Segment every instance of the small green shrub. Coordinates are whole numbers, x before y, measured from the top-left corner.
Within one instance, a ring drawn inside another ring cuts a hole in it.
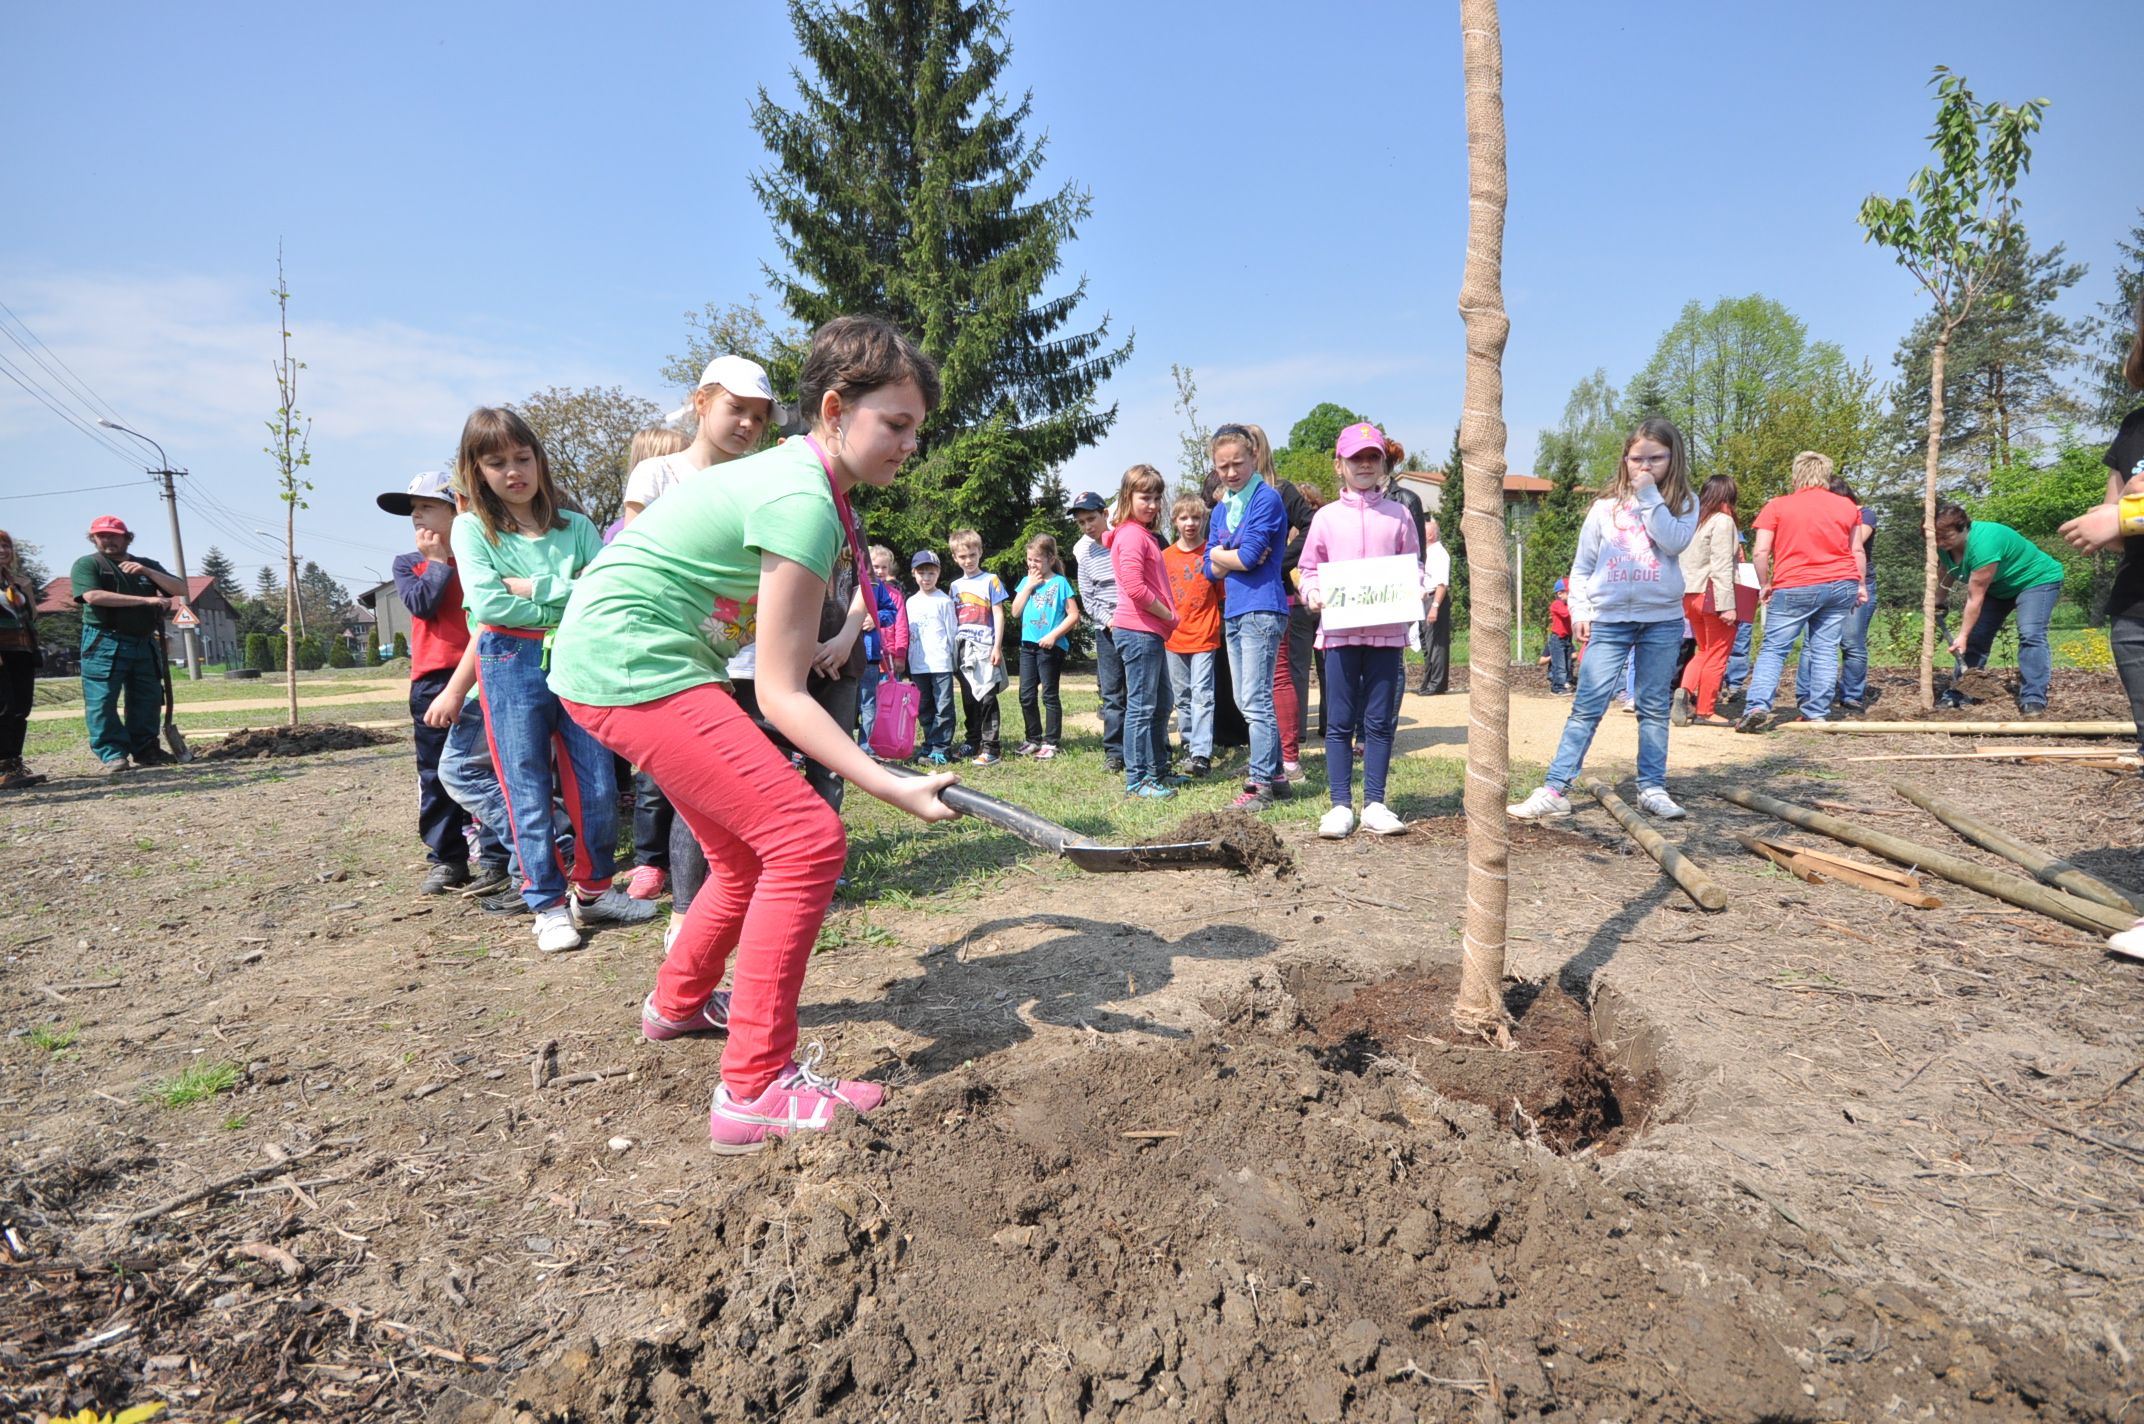
[[[406,659],[409,655],[409,651],[406,634],[398,632],[393,635],[393,658],[398,659]]]
[[[328,644],[327,665],[334,668],[349,668],[356,665],[346,638],[338,636],[330,639]]]
[[[326,664],[326,653],[318,639],[309,634],[298,639],[296,653],[296,665],[300,671],[316,671]]]
[[[268,634],[256,632],[246,635],[245,668],[266,672],[275,670],[276,662],[273,641]]]
[[[382,662],[379,638],[377,629],[369,630],[366,637],[364,662],[367,667],[378,667]]]

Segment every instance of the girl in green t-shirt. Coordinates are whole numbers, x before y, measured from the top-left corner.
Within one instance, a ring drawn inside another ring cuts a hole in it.
[[[627,528],[579,581],[554,644],[551,679],[577,723],[655,778],[705,850],[712,874],[672,942],[642,1011],[643,1034],[652,1041],[705,1032],[729,1034],[709,1121],[717,1152],[748,1153],[796,1129],[826,1129],[842,1106],[868,1112],[885,1098],[879,1083],[838,1080],[818,1072],[819,1046],[797,1063],[797,1003],[806,967],[846,858],[843,826],[728,691],[728,660],[746,646],[754,649],[757,707],[775,735],[864,791],[929,822],[953,817],[937,793],[957,777],[898,778],[870,758],[807,691],[828,580],[842,551],[867,568],[848,495],[857,485],[890,486],[940,393],[936,365],[886,321],[840,317],[816,332],[798,384],[812,433],[728,466],[722,479],[683,482]],[[717,990],[734,952],[732,990]]]

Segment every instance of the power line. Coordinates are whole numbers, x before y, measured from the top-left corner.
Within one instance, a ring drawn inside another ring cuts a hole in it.
[[[138,463],[135,453],[102,435],[98,429],[61,404],[59,400],[34,380],[17,369],[7,356],[0,354],[0,371],[53,413],[106,450],[130,465]]]
[[[119,417],[118,412],[99,396],[11,309],[0,303],[0,310],[29,340],[28,344],[1,320],[0,328],[53,378],[75,395],[93,412],[117,421]],[[41,349],[50,361],[39,355]]]
[[[142,481],[132,481],[121,484],[72,488],[6,496],[0,496],[0,500],[10,500],[57,497],[104,490],[137,487]]]

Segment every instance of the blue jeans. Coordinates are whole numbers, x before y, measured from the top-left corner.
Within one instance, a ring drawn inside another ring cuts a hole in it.
[[[1273,684],[1280,646],[1288,626],[1287,613],[1255,610],[1223,621],[1234,697],[1248,727],[1250,743],[1247,781],[1267,786],[1281,779],[1279,730],[1273,698]]]
[[[614,854],[618,835],[616,793],[610,752],[571,719],[549,687],[543,666],[544,648],[541,640],[485,630],[479,632],[479,670],[487,728],[523,877],[522,896],[532,910],[542,911],[564,902],[570,885],[590,891],[607,888],[615,872]],[[555,833],[552,816],[554,784],[562,794],[575,834],[575,852],[570,865]]]
[[[506,805],[492,761],[480,702],[474,697],[465,700],[456,722],[448,729],[438,762],[439,782],[447,794],[468,813],[477,827],[479,862],[488,865],[505,865],[510,861],[509,843],[511,832],[506,820]]]
[[[1550,634],[1547,639],[1548,669],[1548,681],[1552,691],[1563,692],[1570,688],[1572,677],[1572,640],[1569,636]]]
[[[1868,630],[1877,606],[1875,589],[1872,583],[1869,587],[1869,599],[1851,612],[1842,630],[1838,695],[1839,701],[1859,707],[1866,703],[1868,670]],[[1811,661],[1805,657],[1798,666],[1796,682],[1797,703],[1809,703]]]
[[[1189,653],[1166,652],[1169,680],[1176,705],[1183,742],[1189,756],[1211,759],[1214,739],[1215,649]]]
[[[1325,648],[1326,694],[1330,701],[1325,737],[1329,795],[1333,806],[1352,805],[1353,751],[1358,731],[1364,743],[1364,791],[1366,804],[1383,803],[1404,680],[1403,648],[1342,645]]]
[[[1744,687],[1750,674],[1750,654],[1755,623],[1738,623],[1722,686],[1722,695]]]
[[[1846,579],[1785,589],[1775,588],[1765,608],[1764,629],[1745,706],[1747,711],[1770,711],[1782,677],[1787,654],[1797,639],[1806,639],[1801,662],[1808,668],[1808,697],[1800,702],[1801,715],[1808,721],[1824,720],[1831,708],[1838,683],[1840,640],[1848,618],[1854,611],[1861,586],[1857,579]]]
[[[1545,781],[1556,790],[1564,791],[1576,780],[1596,730],[1614,695],[1624,688],[1626,667],[1634,667],[1638,731],[1637,781],[1641,788],[1666,786],[1671,690],[1682,637],[1683,620],[1679,617],[1653,622],[1594,622],[1580,670],[1573,706]]]
[[[1097,692],[1100,700],[1105,760],[1123,762],[1123,724],[1125,709],[1124,670],[1113,627],[1094,625]]]
[[[1120,628],[1114,630],[1116,648],[1123,662],[1125,695],[1124,741],[1126,786],[1128,790],[1161,778],[1168,769],[1167,720],[1171,702],[1167,686],[1165,641],[1160,635]]]
[[[948,753],[953,743],[956,699],[954,688],[955,673],[912,672],[911,677],[919,691],[918,733],[920,754]]]
[[[1978,620],[1969,633],[1963,662],[1968,669],[1985,667],[1990,648],[2004,621],[2015,608],[2018,617],[2020,692],[2020,706],[2044,708],[2048,700],[2052,666],[2048,629],[2063,588],[2059,579],[2021,590],[2014,598],[2002,599],[1989,595],[1984,598]]]
[[[853,735],[853,739],[868,749],[871,731],[874,726],[877,688],[885,678],[879,665],[875,660],[867,663],[859,681],[859,723]]]

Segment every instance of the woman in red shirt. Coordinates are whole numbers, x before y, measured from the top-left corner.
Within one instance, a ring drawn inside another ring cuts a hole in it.
[[[1810,692],[1800,709],[1802,721],[1826,721],[1836,693],[1842,634],[1849,615],[1868,597],[1864,584],[1866,554],[1855,534],[1861,526],[1859,507],[1828,488],[1835,462],[1820,453],[1805,450],[1793,460],[1794,492],[1769,500],[1755,520],[1756,540],[1753,555],[1765,607],[1764,626],[1743,714],[1735,730],[1757,732],[1768,726],[1788,650],[1806,636],[1803,658],[1809,664]]]

